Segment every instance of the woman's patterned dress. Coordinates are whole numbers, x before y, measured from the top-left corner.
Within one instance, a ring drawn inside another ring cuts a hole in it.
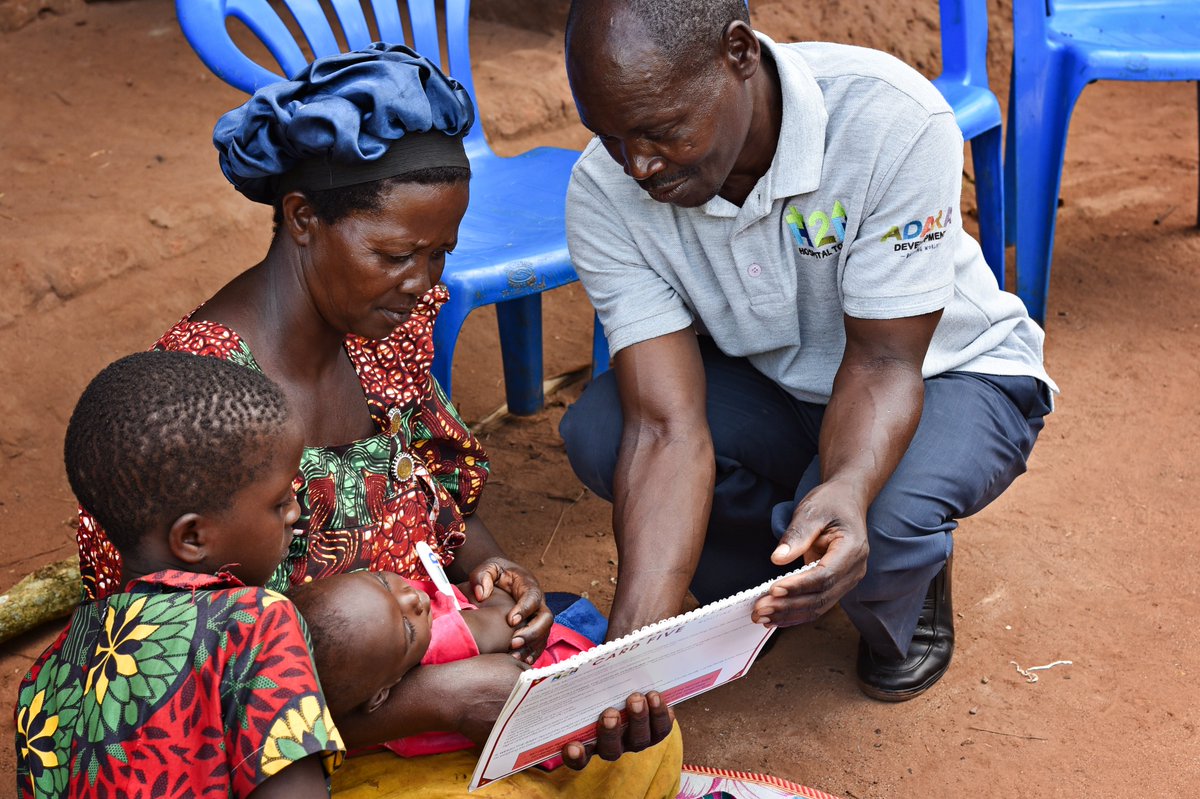
[[[387,338],[375,341],[348,335],[344,346],[357,372],[377,434],[342,446],[305,448],[295,484],[302,512],[288,557],[266,586],[283,592],[295,584],[354,569],[388,570],[413,578],[423,577],[413,545],[423,539],[448,563],[465,538],[464,515],[474,511],[488,474],[487,456],[430,373],[433,356],[432,331],[437,312],[448,296],[444,286],[438,285],[423,298],[408,321]],[[154,348],[221,358],[261,371],[246,343],[232,329],[201,319],[202,307],[165,332]],[[122,590],[120,556],[95,518],[81,509],[77,537],[86,599],[101,598]]]

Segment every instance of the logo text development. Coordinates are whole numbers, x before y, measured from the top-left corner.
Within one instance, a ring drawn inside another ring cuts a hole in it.
[[[880,239],[881,244],[893,241],[892,247],[894,252],[916,251],[930,248],[946,235],[946,230],[953,222],[953,206],[944,210],[940,210],[934,215],[928,215],[924,220],[914,219],[904,224],[891,227]]]

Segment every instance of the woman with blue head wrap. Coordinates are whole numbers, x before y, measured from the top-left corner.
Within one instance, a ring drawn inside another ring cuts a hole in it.
[[[351,748],[430,729],[455,730],[483,740],[525,660],[530,663],[544,645],[552,620],[535,576],[506,557],[474,512],[488,474],[486,455],[430,373],[433,323],[448,294],[440,278],[468,205],[470,168],[462,140],[473,121],[473,105],[465,90],[428,60],[405,47],[375,44],[363,50],[319,59],[292,79],[265,87],[218,121],[213,136],[223,174],[248,199],[274,207],[275,233],[266,255],[167,332],[155,347],[224,358],[263,372],[279,383],[303,427],[306,444],[296,484],[302,512],[288,557],[267,586],[278,589],[362,568],[424,578],[414,546],[422,541],[437,552],[455,580],[469,581],[479,602],[501,588],[517,601],[508,616],[513,657],[494,655],[413,670],[373,714],[354,713],[336,720]],[[81,510],[78,539],[86,592],[95,599],[122,590],[121,561],[96,520]],[[622,741],[619,728],[600,749],[607,759],[662,738],[665,705],[643,724],[644,739]],[[581,767],[589,757],[575,744],[568,761]],[[622,771],[635,770],[630,758],[622,758]]]

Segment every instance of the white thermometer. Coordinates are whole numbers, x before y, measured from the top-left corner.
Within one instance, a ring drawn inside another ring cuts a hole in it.
[[[416,541],[415,547],[419,557],[427,573],[437,588],[439,592],[449,597],[457,610],[462,610],[451,584],[437,556],[426,541]]]

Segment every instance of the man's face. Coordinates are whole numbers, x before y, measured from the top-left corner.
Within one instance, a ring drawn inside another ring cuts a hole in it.
[[[718,194],[733,169],[743,147],[751,121],[751,107],[747,85],[714,54],[712,62],[705,62],[698,74],[687,74],[667,63],[650,43],[636,41],[623,43],[616,55],[597,54],[591,47],[568,55],[568,73],[582,123],[600,138],[608,153],[654,200],[685,207],[701,206]]]

